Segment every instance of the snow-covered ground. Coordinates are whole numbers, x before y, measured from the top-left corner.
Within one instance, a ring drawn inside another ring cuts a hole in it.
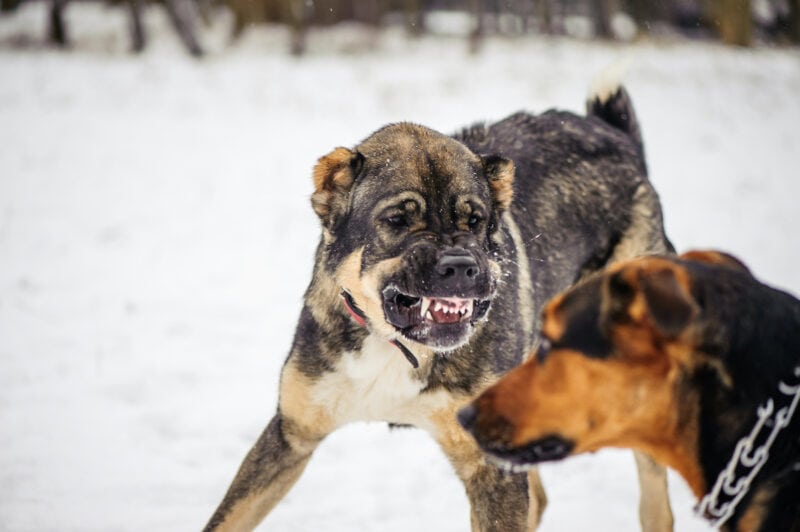
[[[669,234],[678,248],[716,247],[736,253],[765,281],[800,294],[800,173],[800,52],[796,49],[736,50],[712,44],[668,42],[625,45],[549,39],[490,40],[479,55],[468,55],[465,41],[441,36],[409,41],[396,32],[376,36],[351,28],[312,34],[309,56],[299,59],[286,56],[286,33],[279,28],[252,30],[236,47],[223,47],[224,27],[203,34],[212,53],[202,62],[187,58],[157,12],[147,13],[153,42],[142,56],[128,56],[123,12],[76,4],[67,11],[75,47],[67,54],[38,46],[46,19],[40,3],[0,19],[0,530],[197,530],[205,523],[247,450],[275,409],[277,380],[310,271],[318,225],[309,205],[310,169],[318,157],[338,145],[352,145],[386,122],[411,119],[447,132],[478,119],[497,119],[521,108],[540,111],[552,106],[581,111],[589,80],[605,66],[626,57],[632,60],[626,80],[643,126],[652,179],[663,200]],[[467,531],[468,509],[463,490],[440,451],[424,432],[361,424],[343,429],[324,442],[301,479],[262,527],[284,531],[418,530]],[[541,468],[550,500],[542,530],[635,530],[637,491],[633,459],[627,451],[606,451]],[[670,478],[678,531],[707,529],[692,513],[693,498],[677,475]]]

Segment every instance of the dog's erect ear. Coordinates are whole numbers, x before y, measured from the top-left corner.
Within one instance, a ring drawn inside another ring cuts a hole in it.
[[[489,155],[481,158],[483,163],[484,171],[489,183],[495,208],[499,211],[505,211],[510,205],[513,198],[513,183],[515,171],[514,163],[509,159],[496,155]]]
[[[346,211],[351,188],[363,165],[364,159],[363,155],[343,147],[339,147],[319,159],[313,171],[314,192],[311,198],[312,206],[324,226],[329,230],[335,225],[335,221]]]
[[[686,261],[701,262],[713,265],[721,266],[737,270],[752,275],[748,267],[742,261],[730,254],[724,252],[711,250],[691,250],[680,255],[679,258]]]
[[[678,278],[675,271],[671,268],[660,268],[640,271],[639,282],[647,307],[648,313],[653,324],[660,333],[668,339],[674,339],[683,332],[698,312],[698,307],[691,295]]]

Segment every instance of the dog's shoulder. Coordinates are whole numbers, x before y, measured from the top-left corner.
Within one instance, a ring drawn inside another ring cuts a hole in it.
[[[693,260],[682,260],[681,265],[691,273],[693,296],[703,310],[702,347],[720,354],[739,391],[749,396],[758,396],[774,382],[791,372],[800,353],[800,300],[788,293],[759,281],[748,270]],[[754,366],[754,359],[759,362]]]

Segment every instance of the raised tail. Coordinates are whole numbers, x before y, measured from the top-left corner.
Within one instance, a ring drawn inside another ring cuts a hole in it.
[[[599,79],[593,85],[586,102],[587,110],[587,115],[596,117],[630,136],[637,146],[644,159],[644,147],[639,124],[629,94],[618,80]]]

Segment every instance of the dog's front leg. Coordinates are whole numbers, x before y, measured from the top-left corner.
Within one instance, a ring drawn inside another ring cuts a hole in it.
[[[293,423],[278,413],[272,419],[242,463],[224,498],[206,526],[205,531],[251,531],[281,499],[301,475],[317,443],[311,440],[299,441]]]
[[[471,508],[471,527],[473,532],[519,532],[535,530],[547,503],[546,497],[537,469],[533,469],[526,473],[513,473],[505,471],[487,462],[474,440],[456,422],[457,407],[436,414],[433,420],[437,428],[435,437],[454,467],[457,474],[464,484]]]
[[[272,419],[246,457],[225,496],[206,527],[206,531],[237,531],[252,530],[282,498],[299,478],[316,447],[334,428],[326,406],[313,400],[313,390],[317,382],[306,376],[299,368],[298,357],[293,353],[284,366],[281,377],[278,413]]]
[[[482,464],[477,467],[469,478],[463,479],[471,506],[471,525],[474,532],[526,531],[535,530],[546,504],[546,499],[537,470],[534,469],[527,473],[514,473],[503,471],[492,465]]]

